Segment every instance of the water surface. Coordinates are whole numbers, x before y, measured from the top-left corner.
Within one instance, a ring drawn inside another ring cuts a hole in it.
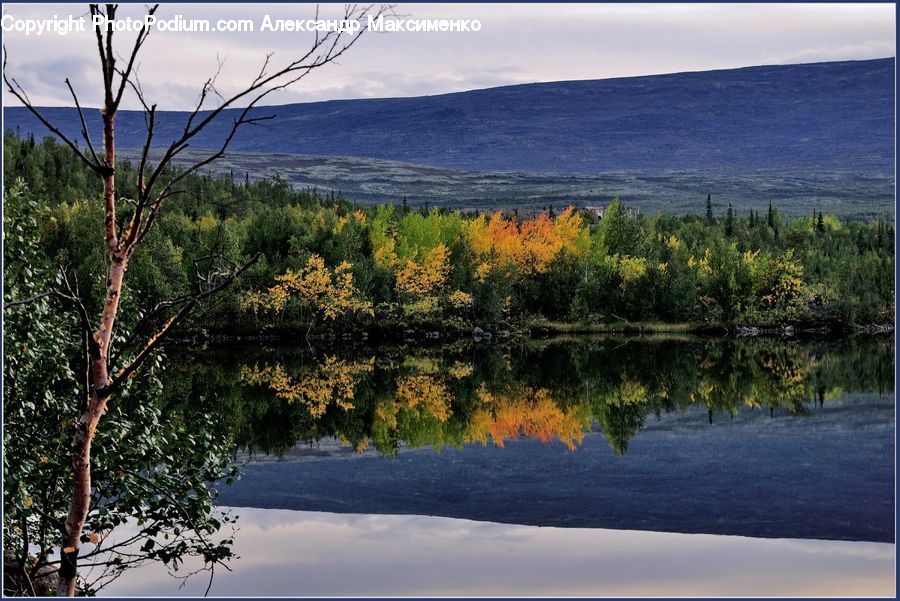
[[[238,556],[232,572],[216,571],[210,596],[373,595],[508,595],[517,596],[736,595],[893,596],[894,545],[875,543],[768,539],[596,529],[542,528],[433,517],[341,514],[239,508],[241,527],[235,539]],[[188,580],[183,588],[158,564],[127,572],[106,594],[155,596],[202,595],[209,581],[201,574]]]
[[[219,483],[219,504],[239,516],[234,573],[218,573],[211,594],[407,594],[742,595],[891,594],[893,585],[894,537],[894,339],[870,338],[836,341],[722,340],[685,338],[582,338],[503,343],[420,344],[309,348],[306,344],[212,348],[185,356],[165,375],[168,403],[215,414],[218,434],[232,438],[242,477],[230,485]],[[117,594],[167,593],[157,565],[129,571],[109,592]]]

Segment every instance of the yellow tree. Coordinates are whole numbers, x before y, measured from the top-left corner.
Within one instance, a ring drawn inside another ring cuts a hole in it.
[[[476,275],[482,282],[492,269],[514,266],[525,276],[546,272],[551,262],[563,249],[576,256],[585,256],[590,246],[589,234],[580,215],[570,206],[554,219],[542,213],[521,223],[504,218],[501,212],[496,212],[489,220],[481,216],[466,223],[465,231],[471,247],[479,262],[476,268]]]
[[[474,411],[467,432],[467,439],[487,444],[488,437],[499,447],[504,447],[506,440],[524,437],[537,439],[546,444],[553,440],[560,440],[571,450],[575,450],[590,428],[590,409],[585,403],[563,410],[547,389],[535,389],[525,386],[515,388],[505,393],[496,395],[492,393],[482,384],[477,393],[480,406]]]
[[[399,295],[412,299],[413,303],[404,308],[409,312],[429,313],[437,309],[439,298],[446,284],[450,271],[449,259],[450,255],[449,249],[442,243],[435,247],[420,261],[408,260],[404,266],[396,273],[396,288]]]
[[[264,292],[252,292],[245,294],[242,300],[242,308],[258,313],[261,309],[274,312],[282,312],[291,299],[297,299],[305,306],[311,309],[312,315],[307,331],[308,336],[318,316],[331,321],[349,313],[359,313],[373,315],[372,303],[361,298],[353,282],[352,265],[345,260],[332,270],[327,267],[320,256],[313,254],[308,259],[305,266],[298,272],[290,271],[276,278],[277,284]]]

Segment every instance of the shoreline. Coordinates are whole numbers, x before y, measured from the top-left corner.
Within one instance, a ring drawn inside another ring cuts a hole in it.
[[[185,330],[172,336],[170,341],[190,345],[215,344],[229,344],[241,342],[280,343],[303,341],[311,344],[324,342],[377,344],[410,342],[437,344],[469,340],[480,342],[544,339],[567,336],[613,335],[629,337],[680,337],[684,336],[717,340],[731,340],[751,338],[776,338],[782,340],[843,340],[858,337],[885,337],[894,335],[894,324],[826,324],[822,323],[771,325],[635,322],[626,322],[621,324],[542,321],[512,328],[450,327],[436,325],[403,328],[390,324],[363,329],[331,329],[311,332],[308,336],[305,328],[293,327],[281,327],[222,330],[218,329]]]

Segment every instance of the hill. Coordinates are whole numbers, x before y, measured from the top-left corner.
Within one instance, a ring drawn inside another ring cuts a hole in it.
[[[369,158],[315,156],[285,153],[231,152],[208,167],[210,171],[223,175],[232,174],[238,179],[260,180],[279,176],[297,189],[308,188],[339,192],[356,202],[365,204],[396,203],[406,198],[413,207],[442,206],[464,209],[492,210],[516,208],[527,213],[553,206],[605,206],[615,197],[648,214],[660,211],[672,214],[698,213],[704,211],[707,194],[712,194],[712,205],[717,214],[724,214],[728,204],[733,204],[744,217],[751,208],[764,213],[772,200],[784,216],[806,216],[821,210],[850,219],[892,218],[894,213],[893,172],[871,173],[842,169],[756,169],[747,171],[718,169],[663,171],[649,169],[605,172],[596,175],[469,171]],[[188,149],[174,164],[184,166],[200,160],[202,152]],[[139,161],[140,151],[126,149],[119,156],[134,162]]]
[[[667,171],[712,169],[748,173],[760,169],[828,171],[832,169],[889,176],[893,169],[894,119],[894,58],[874,60],[762,67],[599,80],[527,84],[424,97],[328,101],[262,108],[279,116],[270,124],[243,129],[232,147],[236,151],[361,157],[471,171],[593,175],[622,170]],[[140,112],[119,113],[119,145],[136,148],[143,144],[144,122]],[[43,136],[44,130],[22,107],[5,108],[6,127]],[[187,115],[181,111],[159,114],[160,128],[154,141],[161,146],[171,140]],[[47,108],[46,115],[75,137],[80,126],[73,108]],[[195,148],[213,147],[225,135],[222,129],[208,132],[191,145]],[[91,110],[94,125],[99,129],[99,115]]]

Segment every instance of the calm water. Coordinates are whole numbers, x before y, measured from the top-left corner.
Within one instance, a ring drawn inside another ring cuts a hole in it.
[[[758,539],[741,537],[599,529],[543,528],[424,516],[367,515],[234,508],[243,523],[235,539],[236,560],[232,572],[216,571],[210,596],[315,595],[406,595],[623,596],[628,595],[751,596],[893,596],[894,546],[880,543],[786,539]],[[158,565],[129,571],[104,594],[152,596],[203,594],[209,580],[201,575],[190,579],[183,588]]]
[[[894,340],[804,341],[605,338],[541,341],[505,345],[464,342],[449,345],[305,349],[219,348],[186,357],[165,378],[170,401],[218,414],[222,434],[234,438],[243,476],[231,486],[221,485],[220,505],[239,516],[234,573],[217,574],[211,594],[679,594],[892,594],[894,553]],[[159,565],[131,570],[105,592],[120,595],[203,593],[203,577],[180,591]]]

